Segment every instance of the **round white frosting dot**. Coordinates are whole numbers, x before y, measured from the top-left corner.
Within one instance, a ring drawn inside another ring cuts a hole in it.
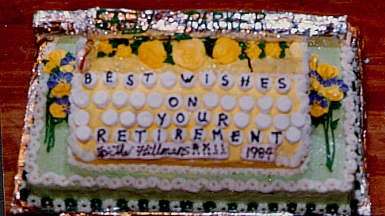
[[[77,139],[82,142],[86,142],[92,137],[92,133],[91,129],[87,126],[81,126],[77,128],[76,129],[75,134]]]
[[[194,141],[203,141],[206,137],[206,131],[201,127],[195,127],[190,130],[190,139]]]
[[[194,95],[189,95],[185,98],[184,102],[184,106],[189,110],[192,111],[198,109],[200,105],[200,102],[199,97],[198,97]]]
[[[275,131],[271,132],[270,132],[268,136],[268,140],[270,144],[273,144],[278,145],[282,144],[283,140],[283,136],[281,132]]]
[[[300,128],[304,126],[306,122],[306,118],[304,114],[298,113],[293,113],[292,115],[291,113],[290,119],[291,125],[295,126],[296,127]]]
[[[236,100],[234,96],[230,95],[225,95],[221,98],[220,103],[221,107],[225,110],[228,111],[233,110],[236,105]]]
[[[115,142],[118,143],[122,143],[122,142],[124,143],[128,141],[129,139],[129,132],[124,128],[117,128],[114,132],[114,133],[113,137]]]
[[[167,128],[171,123],[171,118],[169,114],[165,112],[161,112],[157,114],[156,114],[155,118],[155,122],[159,127],[163,128]]]
[[[229,89],[233,86],[235,81],[234,82],[234,78],[233,75],[232,75],[228,73],[224,73],[220,75],[218,82],[219,82],[219,86],[224,89]]]
[[[279,114],[275,116],[273,121],[274,125],[274,127],[278,130],[282,130],[280,131],[287,129],[288,125],[289,127],[290,120],[288,116],[284,114]]]
[[[110,109],[106,111],[102,114],[102,121],[105,125],[112,126],[116,124],[117,124],[118,120],[118,114],[115,110],[111,109]]]
[[[157,79],[157,77],[155,73],[153,72],[146,72],[142,74],[142,79],[141,77],[143,85],[147,87],[148,88],[150,88],[156,85]]]
[[[98,90],[93,96],[93,100],[95,105],[100,108],[103,108],[107,106],[110,100],[110,97],[107,91],[102,90]]]
[[[84,92],[79,92],[75,94],[74,93],[73,101],[75,105],[81,108],[84,108],[88,106],[90,102],[90,98],[88,94]]]
[[[205,72],[200,74],[200,83],[202,87],[206,88],[210,88],[214,85],[216,81],[216,77],[214,73],[212,72]]]
[[[166,130],[162,129],[156,129],[152,131],[152,141],[155,142],[165,142],[167,140],[168,134]]]
[[[174,120],[175,125],[180,126],[186,126],[188,124],[190,117],[189,113],[185,111],[178,111],[180,112],[176,112],[173,117],[173,122]]]
[[[256,82],[256,86],[259,91],[263,93],[267,92],[271,87],[272,86],[272,82],[270,78],[271,77],[265,76],[261,76],[257,78]]]
[[[216,93],[212,92],[208,92],[210,93],[206,93],[203,97],[203,100],[204,104],[207,109],[212,109],[214,108],[218,105],[219,101],[219,97]]]
[[[114,72],[109,71],[106,73],[102,74],[102,76],[103,82],[106,87],[113,88],[116,86],[119,80],[119,78],[118,74]]]
[[[265,113],[262,113],[258,114],[255,120],[255,124],[257,127],[257,128],[262,130],[267,129],[270,127],[272,120],[270,116],[271,115],[263,114]]]
[[[242,129],[246,127],[249,123],[250,122],[250,118],[248,114],[241,112],[239,112],[234,115],[234,123],[238,128]]]
[[[274,102],[272,98],[271,97],[266,95],[267,96],[264,96],[260,98],[259,98],[258,102],[258,106],[262,112],[269,112],[272,107]]]
[[[239,99],[238,104],[239,102],[239,107],[240,107],[242,111],[247,112],[251,111],[254,107],[255,103],[255,100],[250,96],[243,96]]]
[[[80,110],[76,112],[75,112],[73,116],[73,118],[75,125],[81,126],[88,125],[90,118],[90,116],[88,112],[84,110]]]
[[[138,125],[144,128],[146,128],[150,126],[153,122],[154,118],[153,120],[153,114],[152,116],[151,112],[145,111],[138,113],[137,119]]]
[[[275,88],[279,93],[284,94],[288,92],[291,88],[291,83],[289,79],[285,77],[282,77],[278,78],[275,82]]]
[[[196,84],[196,79],[194,73],[187,71],[181,74],[180,84],[182,87],[189,88],[194,87]]]
[[[292,108],[292,103],[291,99],[287,96],[282,96],[278,98],[276,102],[276,106],[279,111],[285,113],[289,112]]]
[[[162,105],[163,101],[163,96],[160,94],[156,92],[153,92],[149,93],[147,97],[147,101],[148,105],[152,108],[158,108]]]
[[[130,100],[129,100],[131,104],[134,108],[138,109],[144,106],[146,102],[146,96],[141,92],[133,92],[130,97]]]
[[[197,124],[201,126],[204,126],[210,123],[211,119],[211,115],[210,112],[209,112],[205,110],[198,110],[194,115],[194,119]]]
[[[130,111],[126,111],[121,113],[119,119],[121,124],[125,127],[130,127],[134,125],[136,121],[136,118],[134,113]]]
[[[171,94],[167,96],[166,99],[165,104],[166,102],[166,107],[171,110],[177,110],[181,107],[183,103],[182,98],[180,95],[176,94]]]
[[[138,84],[138,80],[137,76],[133,73],[127,73],[129,74],[124,75],[123,82],[124,86],[127,88],[131,89],[135,88]]]
[[[162,74],[160,78],[161,85],[166,88],[170,88],[174,86],[177,80],[177,79],[176,75],[172,72],[166,72]]]
[[[242,143],[244,139],[244,137],[243,132],[242,132],[238,130],[233,130],[229,132],[228,136],[228,140],[231,145],[237,146],[241,144],[242,144]]]
[[[98,77],[95,73],[91,72],[88,72],[83,75],[83,77],[82,82],[85,87],[89,89],[91,89],[95,87],[97,85],[98,81]]]
[[[114,92],[112,96],[112,101],[114,105],[118,108],[122,108],[123,107],[127,104],[129,100],[128,96],[125,92],[121,90],[118,90]]]
[[[185,129],[183,128],[174,128],[171,132],[170,137],[171,135],[171,139],[175,142],[181,142],[185,140],[187,136],[187,133]]]
[[[298,129],[294,127],[291,127],[287,129],[285,133],[285,137],[290,143],[294,144],[300,140],[301,136],[301,131]]]
[[[239,88],[243,90],[247,90],[253,87],[254,83],[253,82],[253,78],[248,74],[242,74],[242,75],[238,77],[238,84]]]

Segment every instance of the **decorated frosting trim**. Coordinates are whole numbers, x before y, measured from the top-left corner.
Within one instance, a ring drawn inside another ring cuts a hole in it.
[[[102,200],[98,198],[94,198],[90,200],[86,198],[78,198],[80,199],[68,198],[64,199],[60,198],[40,197],[31,194],[26,200],[29,206],[41,208],[43,210],[59,213],[74,211],[85,213],[98,212],[150,212],[154,213],[159,212],[178,212],[183,215],[185,213],[189,214],[194,213],[211,213],[215,212],[220,213],[265,213],[289,213],[303,215],[307,213],[326,214],[330,214],[349,215],[353,212],[357,212],[357,205],[344,203],[340,204],[330,204],[326,205],[321,203],[264,203],[250,202],[246,203],[238,202],[220,202],[208,201],[204,203],[186,200],[182,201],[156,200],[149,200],[145,199],[135,200],[117,199],[119,200],[109,199]]]

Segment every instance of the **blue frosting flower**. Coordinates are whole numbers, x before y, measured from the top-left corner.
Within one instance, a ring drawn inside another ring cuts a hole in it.
[[[68,97],[63,97],[61,98],[56,98],[55,102],[49,107],[49,110],[52,116],[56,118],[65,118],[70,113],[69,106],[70,108],[70,103]]]
[[[68,96],[70,93],[72,85],[70,83],[72,79],[73,75],[73,74],[69,72],[63,73],[64,72],[61,72],[57,73],[51,74],[47,83],[48,87],[52,90],[52,95],[58,98],[60,98],[64,96]]]

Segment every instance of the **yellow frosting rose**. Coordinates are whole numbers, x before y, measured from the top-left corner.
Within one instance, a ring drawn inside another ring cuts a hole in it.
[[[324,97],[332,101],[339,101],[343,99],[344,95],[344,93],[340,91],[340,87],[337,85],[332,85],[332,86],[324,88],[320,92]]]
[[[53,88],[51,92],[53,96],[57,97],[55,98],[60,98],[65,96],[69,96],[71,89],[72,85],[71,84],[67,84],[65,80],[60,80],[57,85]]]
[[[239,45],[239,43],[229,38],[225,37],[221,37],[219,38],[218,38],[213,49],[213,58],[220,62],[222,64],[228,64],[236,61],[241,53],[242,53],[242,49]]]
[[[177,65],[190,70],[195,70],[202,66],[206,58],[206,52],[205,47],[202,41],[194,38],[195,39],[186,40],[182,40],[173,44],[172,49],[172,56],[173,60]]]
[[[141,61],[147,65],[152,68],[159,68],[163,66],[163,62],[167,59],[167,53],[165,50],[162,42],[158,40],[153,40],[155,41],[150,41],[142,43],[140,47],[138,49],[138,57]]]
[[[318,104],[315,104],[310,106],[310,112],[311,116],[318,117],[319,117],[327,113],[328,111],[328,107],[323,108],[323,107]]]
[[[63,50],[54,50],[54,51],[50,53],[43,59],[47,61],[47,62],[42,70],[43,70],[43,72],[50,74],[52,73],[52,69],[57,68],[55,67],[60,67],[61,63],[61,60],[66,57],[66,52]]]
[[[262,51],[257,44],[248,44],[247,47],[248,47],[245,51],[245,52],[249,59],[259,58],[260,54],[262,53]]]
[[[122,44],[117,47],[116,56],[119,57],[123,58],[127,58],[131,57],[132,51],[131,47],[129,46],[127,46],[123,44]]]
[[[267,56],[274,57],[279,57],[282,51],[281,47],[280,47],[278,42],[270,42],[265,44],[265,48],[264,49]]]
[[[317,72],[322,78],[322,79],[326,81],[327,80],[331,78],[337,77],[339,73],[339,69],[334,66],[332,66],[326,63],[320,63],[317,68]]]
[[[109,40],[103,40],[101,41],[100,41],[98,50],[101,52],[105,53],[107,55],[113,52],[113,48],[112,44],[109,43]]]
[[[51,106],[50,104],[49,111],[54,118],[65,118],[67,115],[65,111],[67,108],[67,106],[65,105],[61,105],[54,103]]]

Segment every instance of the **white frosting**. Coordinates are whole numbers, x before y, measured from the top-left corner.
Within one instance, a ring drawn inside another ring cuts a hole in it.
[[[103,90],[98,90],[100,91],[95,92],[93,96],[93,101],[96,106],[100,108],[105,108],[108,104],[110,100],[110,97],[108,92]]]
[[[205,88],[210,88],[214,85],[216,81],[216,77],[214,73],[210,71],[211,72],[205,72],[201,73],[199,78],[200,80],[200,85]]]
[[[254,107],[255,103],[255,101],[251,96],[245,95],[247,96],[243,96],[239,99],[238,104],[238,105],[242,111],[247,112],[251,111]]]
[[[203,100],[204,104],[207,109],[212,109],[216,107],[218,105],[219,101],[219,97],[216,93],[212,92],[210,92],[206,93],[203,97]]]
[[[238,128],[242,129],[248,126],[248,125],[250,121],[250,116],[248,114],[241,112],[239,112],[234,115],[234,123]]]
[[[161,73],[160,79],[161,85],[166,88],[170,88],[174,86],[176,83],[177,79],[176,75],[172,72],[166,72],[162,74]]]
[[[143,128],[147,128],[147,127],[151,126],[154,120],[154,118],[151,112],[147,111],[144,111],[140,112],[137,116],[137,122],[139,126]]]
[[[168,137],[168,134],[166,130],[160,128],[158,129],[153,130],[151,135],[152,139],[152,141],[156,143],[158,142],[162,143],[166,141]]]
[[[124,128],[117,128],[114,132],[113,137],[115,142],[118,143],[122,143],[122,142],[124,143],[128,141],[130,137],[129,135],[129,131]]]
[[[288,116],[284,114],[279,114],[274,117],[273,122],[274,126],[276,129],[281,131],[286,129],[289,125],[290,124],[290,120]]]
[[[226,90],[231,88],[234,84],[234,78],[232,74],[228,73],[224,73],[220,74],[218,82],[219,82],[219,85],[221,88]]]
[[[157,81],[157,77],[155,73],[150,71],[151,72],[146,72],[142,73],[141,80],[144,86],[148,88],[154,87],[156,85]]]
[[[84,108],[88,106],[90,102],[90,98],[88,94],[85,92],[79,92],[75,94],[74,94],[72,100],[75,105],[81,108]]]
[[[88,72],[84,74],[82,78],[82,82],[83,86],[89,89],[92,89],[97,85],[98,81],[98,77],[95,73],[91,72]]]
[[[274,101],[273,100],[270,96],[266,95],[267,96],[264,96],[258,99],[258,106],[261,111],[266,113],[270,111],[270,110],[273,106]]]
[[[113,126],[117,124],[118,122],[118,116],[119,116],[117,112],[113,109],[109,109],[105,111],[102,115],[102,121],[105,125],[109,126]]]
[[[102,74],[102,79],[105,86],[109,88],[115,88],[119,81],[119,77],[117,73],[109,71],[109,72]]]
[[[270,89],[272,85],[272,81],[270,77],[268,76],[263,75],[258,77],[257,76],[256,83],[256,87],[260,92],[265,93],[269,90],[270,90]]]
[[[188,110],[193,111],[199,108],[200,104],[200,98],[198,96],[194,95],[189,95],[185,98],[184,103],[184,105]]]
[[[110,136],[110,132],[107,128],[103,127],[99,127],[101,128],[97,128],[94,132],[94,140],[99,143],[104,143],[108,142]]]
[[[276,91],[282,94],[286,94],[291,88],[291,83],[289,78],[284,77],[281,77],[277,78],[277,79],[274,84],[275,86]]]
[[[186,126],[188,123],[190,118],[190,114],[188,112],[184,111],[179,111],[175,113],[173,117],[173,121],[175,125],[179,126],[183,127],[181,126]]]
[[[301,136],[301,131],[298,129],[294,127],[290,127],[286,130],[285,134],[285,138],[291,143],[294,144],[300,140]]]
[[[270,144],[278,145],[282,144],[283,140],[283,134],[279,132],[275,131],[276,132],[270,132],[268,135],[268,140]]]
[[[130,111],[125,111],[121,113],[119,119],[121,124],[125,127],[132,127],[136,122],[136,117],[134,113]]]
[[[245,90],[251,89],[254,85],[254,82],[253,77],[248,74],[242,74],[242,75],[238,77],[238,85],[240,89]]]
[[[156,92],[152,92],[147,95],[147,101],[148,105],[152,108],[158,108],[162,106],[163,102],[163,97],[160,93]]]
[[[244,139],[244,136],[242,131],[237,130],[234,130],[230,131],[228,135],[228,139],[227,139],[231,145],[238,146],[242,144]]]
[[[225,128],[229,126],[231,122],[231,116],[229,114],[225,113],[217,113],[219,114],[215,115],[214,120],[215,125],[221,128]]]
[[[121,107],[127,106],[125,105],[129,102],[129,98],[128,96],[125,92],[121,90],[118,90],[114,92],[112,96],[112,101],[114,105],[118,108],[123,108]]]
[[[224,135],[226,135],[224,131],[225,130],[223,130],[220,128],[214,128],[213,130],[212,128],[210,135],[210,139],[215,142],[216,141],[222,141],[224,140],[226,136]]]
[[[282,96],[277,99],[276,104],[277,109],[281,112],[286,113],[290,111],[291,111],[292,107],[292,103],[291,99],[287,96]]]
[[[123,80],[123,84],[126,88],[133,89],[137,86],[139,82],[138,79],[137,75],[133,73],[129,73],[125,75],[124,74]]]
[[[185,88],[190,88],[195,86],[196,84],[196,75],[194,73],[187,71],[188,72],[184,72],[181,74],[180,85]]]
[[[206,130],[201,127],[195,127],[190,130],[190,139],[194,141],[204,141],[202,140],[206,139]]]
[[[269,128],[272,122],[272,120],[271,116],[263,113],[259,113],[261,114],[258,114],[255,120],[255,124],[259,129],[264,130]]]
[[[291,125],[296,126],[294,127],[300,128],[304,126],[306,122],[306,118],[304,114],[298,113],[292,113],[290,116],[290,121]]]
[[[133,92],[131,95],[129,100],[131,105],[135,108],[138,109],[142,108],[145,104],[146,102],[146,98],[145,94],[144,94],[141,92]]]
[[[92,130],[87,126],[81,126],[76,129],[75,134],[76,138],[82,142],[87,142],[92,136]]]
[[[181,142],[185,140],[187,136],[187,133],[185,129],[183,128],[174,128],[171,132],[171,139],[175,142]]]
[[[75,125],[80,126],[88,125],[90,118],[90,116],[88,112],[84,110],[80,110],[72,114],[73,116],[73,120],[75,124]]]
[[[251,144],[260,144],[263,140],[263,134],[258,130],[254,129],[252,130],[247,134],[248,142]]]
[[[234,96],[232,95],[226,95],[222,96],[222,97],[220,101],[220,104],[222,108],[223,109],[227,111],[233,110],[236,105],[236,100]]]
[[[148,132],[144,129],[140,128],[138,128],[132,133],[132,137],[135,142],[139,143],[143,143],[147,142],[148,138]]]
[[[182,106],[183,102],[182,97],[178,94],[171,94],[167,96],[165,101],[166,105],[167,108],[171,110],[177,110]]]
[[[159,127],[163,128],[167,128],[171,123],[171,118],[169,114],[164,112],[159,112],[161,113],[156,114],[155,118],[155,122]]]
[[[211,121],[211,112],[209,112],[206,110],[200,110],[196,112],[195,111],[194,118],[194,119],[196,123],[197,124],[201,126],[204,126],[210,123]]]

